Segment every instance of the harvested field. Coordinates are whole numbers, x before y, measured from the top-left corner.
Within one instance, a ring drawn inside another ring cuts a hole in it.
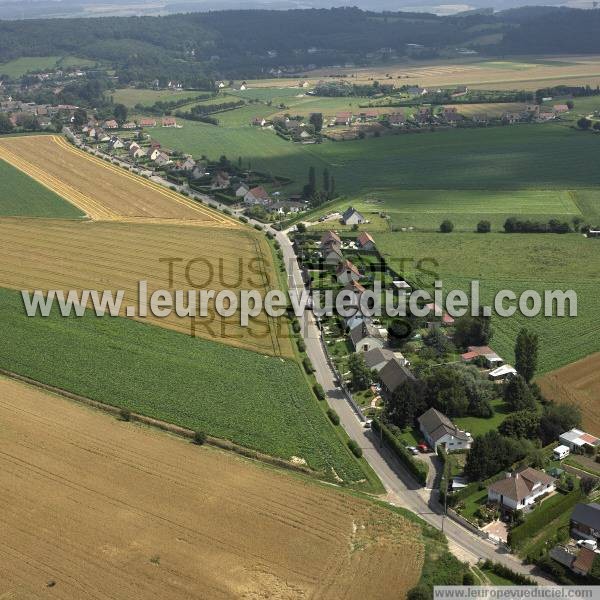
[[[59,136],[27,136],[0,139],[0,158],[16,167],[70,202],[96,220],[127,220],[138,221],[164,219],[174,222],[215,226],[240,227],[235,221],[219,214],[158,184],[135,175],[122,168],[93,156],[75,148]]]
[[[147,280],[150,294],[155,290],[228,289],[256,289],[264,293],[275,283],[271,254],[263,238],[251,230],[195,227],[176,225],[93,222],[86,223],[39,220],[20,221],[16,219],[0,220],[0,235],[2,250],[0,254],[0,286],[18,289],[67,290],[72,289],[125,290],[121,314],[126,317],[126,306],[137,304],[138,281]],[[238,347],[248,348],[262,353],[291,356],[292,351],[288,336],[277,336],[278,323],[263,313],[251,321],[251,327],[240,327],[239,314],[227,319],[215,314],[209,328],[199,324],[207,319],[198,319],[196,335]],[[161,319],[150,314],[141,320],[190,334],[192,324],[190,317],[178,317],[175,313]],[[169,282],[169,266],[165,259],[173,259],[173,280]]]
[[[0,378],[0,480],[3,491],[3,535],[0,544],[0,598],[36,598],[116,600],[136,598],[168,600],[196,598],[256,600],[260,598],[295,599],[397,599],[418,581],[424,556],[420,526],[385,508],[209,448],[201,448],[158,432],[127,423],[13,381]]]
[[[585,430],[595,435],[600,435],[600,353],[595,353],[583,359],[551,372],[537,380],[544,395],[558,402],[571,402],[579,406],[582,412],[583,426]]]

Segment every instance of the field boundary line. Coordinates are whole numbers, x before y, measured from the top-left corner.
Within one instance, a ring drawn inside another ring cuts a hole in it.
[[[319,479],[322,473],[302,465],[298,465],[284,459],[262,453],[222,438],[207,436],[206,444],[241,455],[246,458],[303,474]],[[0,375],[8,378],[97,409],[115,416],[120,416],[121,408],[73,393],[63,389],[5,369],[0,367]],[[130,420],[170,433],[182,438],[193,439],[195,432],[190,429],[137,413],[130,412]]]
[[[117,215],[91,198],[38,167],[24,159],[19,157],[2,145],[0,140],[0,158],[27,175],[45,187],[58,195],[85,212],[88,217],[95,219],[115,220]]]
[[[183,197],[178,193],[171,190],[153,181],[145,179],[119,166],[110,163],[73,146],[63,138],[59,136],[52,136],[52,139],[62,148],[78,156],[103,167],[112,172],[127,178],[143,186],[153,190],[185,207],[190,209],[202,215],[208,216],[213,221],[222,225],[233,225],[241,227],[239,223],[234,219],[222,215],[218,212]]]

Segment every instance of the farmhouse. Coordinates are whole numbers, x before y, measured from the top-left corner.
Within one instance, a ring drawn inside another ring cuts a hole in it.
[[[341,249],[341,244],[333,241],[321,246],[321,256],[323,260],[326,265],[338,265],[344,260],[343,255]]]
[[[569,107],[565,104],[558,104],[553,106],[553,109],[555,113],[560,114],[565,113],[570,111]]]
[[[495,482],[488,486],[488,501],[493,502],[497,502],[501,508],[512,510],[520,510],[529,507],[541,496],[549,494],[555,490],[555,480],[547,474],[529,467],[528,467],[514,473],[507,473],[505,478]]]
[[[396,112],[389,114],[387,119],[390,125],[395,127],[401,126],[405,124],[406,120],[404,112]]]
[[[118,127],[118,125],[116,121],[114,120],[108,120],[103,123],[103,127],[107,129],[117,129]]]
[[[419,86],[411,86],[413,87],[408,87],[406,91],[410,96],[421,96],[425,95],[429,92],[426,88],[422,88]]]
[[[290,213],[298,213],[305,209],[304,203],[287,200],[283,200],[275,203],[269,208],[270,212],[274,212],[278,214],[283,215]]]
[[[144,127],[156,127],[157,123],[155,119],[149,118],[141,118],[138,123],[139,127],[143,128]]]
[[[356,225],[365,223],[365,218],[357,210],[350,206],[342,215],[341,219],[344,225]]]
[[[367,251],[372,251],[376,249],[375,242],[371,235],[367,232],[363,232],[357,239],[357,243],[360,248]]]
[[[145,157],[146,153],[143,149],[138,146],[139,147],[134,147],[132,146],[129,151],[130,156],[135,159],[139,159]]]
[[[571,515],[570,526],[572,536],[576,538],[593,539],[600,542],[600,504],[596,503],[585,504],[581,502],[575,506]]]
[[[175,118],[173,117],[164,117],[162,120],[162,127],[177,127],[177,123]]]
[[[360,305],[360,296],[364,293],[365,289],[361,284],[356,281],[351,281],[342,289],[347,292],[349,297],[350,295],[350,300],[345,305],[352,305],[352,307],[358,308]]]
[[[502,365],[504,363],[503,359],[488,346],[469,346],[466,353],[461,354],[461,360],[464,362],[471,362],[479,357],[480,357],[485,361],[487,368],[495,368]]]
[[[433,408],[430,408],[418,418],[419,428],[429,446],[436,452],[439,445],[443,446],[446,451],[461,450],[466,450],[470,449],[473,440],[470,434],[459,429],[455,426],[447,416]]]
[[[128,130],[135,129],[137,127],[135,122],[126,122],[128,123],[124,123],[122,127],[124,129],[130,129]]]
[[[235,192],[236,197],[241,198],[245,197],[247,193],[248,193],[250,189],[248,185],[244,183],[241,183],[237,188]]]
[[[268,193],[262,186],[259,186],[254,188],[250,189],[244,197],[244,203],[251,205],[262,205],[264,206],[271,203],[271,199]]]
[[[358,281],[361,277],[360,273],[356,266],[352,262],[345,260],[339,264],[336,270],[336,278],[339,283],[344,285],[349,283]]]
[[[578,429],[573,429],[564,433],[559,436],[559,442],[567,447],[572,451],[578,450],[582,452],[586,450],[586,448],[591,449],[598,447],[600,440],[594,436]]]
[[[385,399],[389,399],[400,385],[408,381],[414,380],[414,375],[402,361],[396,358],[393,358],[383,367],[379,373],[382,388],[381,392]]]
[[[350,112],[341,112],[335,115],[335,125],[342,125],[349,126],[352,122],[353,118],[353,114]]]

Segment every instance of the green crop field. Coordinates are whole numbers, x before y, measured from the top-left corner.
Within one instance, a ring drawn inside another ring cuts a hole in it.
[[[381,252],[400,272],[402,263],[407,277],[426,289],[430,289],[435,276],[417,270],[414,265],[425,258],[422,268],[435,272],[438,279],[443,281],[445,291],[459,289],[469,293],[471,280],[480,280],[482,304],[489,304],[496,292],[506,289],[513,290],[517,295],[526,290],[532,289],[543,295],[545,290],[574,290],[578,297],[578,317],[543,317],[527,318],[519,314],[509,318],[493,317],[494,332],[491,346],[510,363],[514,360],[513,348],[517,333],[523,326],[536,331],[540,338],[539,374],[544,373],[579,359],[600,349],[600,325],[596,316],[600,305],[596,291],[600,283],[600,244],[576,234],[485,234],[463,233],[442,234],[438,233],[376,233],[375,238]]]
[[[183,335],[123,318],[95,317],[90,314],[81,318],[61,318],[56,311],[47,318],[25,316],[20,293],[0,288],[0,367],[84,396],[233,441],[247,447],[287,459],[293,456],[304,458],[310,466],[332,476],[331,467],[346,481],[357,481],[364,477],[361,467],[341,442],[308,388],[300,368],[295,362],[266,356]]]
[[[74,218],[83,217],[84,213],[77,208],[10,165],[0,159],[0,216],[19,216],[65,218]]]
[[[241,156],[258,168],[294,178],[298,190],[305,183],[308,167],[312,165],[321,170],[327,166],[336,180],[338,190],[354,197],[376,189],[495,190],[539,190],[585,188],[600,184],[600,172],[596,165],[596,157],[600,149],[600,137],[589,132],[579,132],[562,123],[427,132],[343,142],[329,142],[318,145],[304,146],[279,139],[272,131],[262,131],[249,125],[215,127],[200,123],[184,122],[182,129],[167,129],[156,132],[156,137],[168,146],[192,153],[217,158],[222,154],[233,157]],[[227,118],[235,119],[235,110]]]

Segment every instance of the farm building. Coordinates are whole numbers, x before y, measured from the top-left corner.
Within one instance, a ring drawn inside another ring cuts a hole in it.
[[[489,379],[496,381],[503,381],[509,378],[517,376],[517,371],[511,365],[505,364],[489,372],[488,375]]]
[[[103,127],[106,129],[117,129],[118,127],[118,125],[116,121],[114,120],[108,120],[104,122]]]
[[[349,207],[342,215],[341,221],[342,219],[343,224],[348,225],[357,225],[365,223],[365,219],[362,214],[352,207]]]
[[[157,123],[155,119],[149,118],[141,118],[138,123],[138,126],[143,128],[144,127],[156,127]]]
[[[559,436],[559,442],[567,447],[572,451],[578,450],[583,452],[587,448],[592,449],[598,447],[600,444],[600,439],[592,435],[578,429],[573,429],[564,433]]]
[[[511,510],[520,510],[530,506],[541,496],[549,494],[555,490],[555,479],[540,471],[528,467],[514,473],[507,473],[506,477],[489,485],[488,488],[488,500],[491,502],[496,502],[503,508]]]
[[[162,127],[177,127],[177,123],[175,118],[173,117],[164,117],[162,120],[162,124],[161,122]]]
[[[471,362],[480,356],[484,360],[488,368],[495,368],[501,366],[504,362],[504,360],[488,346],[469,346],[466,353],[461,354],[461,360],[464,362]]]
[[[248,193],[250,189],[249,186],[244,183],[241,183],[238,187],[235,192],[236,197],[241,198],[245,197],[247,193]]]
[[[459,429],[455,426],[447,416],[433,408],[430,408],[418,418],[419,426],[420,430],[428,444],[436,452],[439,445],[443,446],[446,451],[461,450],[466,450],[470,449],[473,440],[470,434]]]

